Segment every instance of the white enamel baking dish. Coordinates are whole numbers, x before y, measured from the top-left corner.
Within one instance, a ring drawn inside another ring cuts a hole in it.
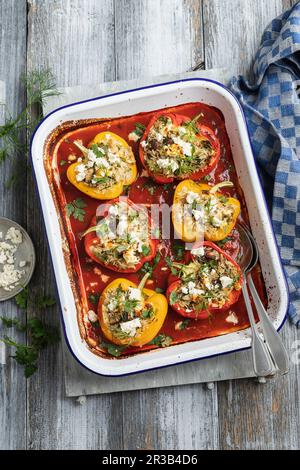
[[[236,98],[222,84],[209,80],[196,78],[155,85],[105,96],[73,104],[57,109],[45,117],[36,130],[32,140],[31,149],[32,161],[42,208],[58,290],[61,306],[62,320],[67,342],[75,358],[84,366],[95,373],[112,376],[117,376],[140,372],[236,351],[250,347],[250,329],[221,336],[173,346],[144,353],[122,359],[107,359],[99,357],[90,351],[80,335],[77,321],[75,303],[63,256],[61,234],[55,207],[48,184],[43,162],[43,148],[47,136],[64,121],[94,118],[103,118],[123,116],[191,102],[202,102],[217,107],[224,115],[227,131],[230,139],[234,162],[247,205],[252,229],[260,250],[260,260],[269,300],[268,312],[277,330],[281,327],[285,319],[288,306],[288,291],[263,193],[254,161],[248,133],[243,112]],[[272,292],[269,297],[270,287]]]

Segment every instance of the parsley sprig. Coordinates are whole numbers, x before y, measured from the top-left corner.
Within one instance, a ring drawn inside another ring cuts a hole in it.
[[[16,342],[6,335],[1,341],[6,344],[15,348],[15,354],[10,357],[15,359],[18,364],[24,366],[24,374],[26,378],[30,377],[37,369],[37,363],[41,350],[47,346],[58,342],[59,338],[59,332],[55,327],[45,324],[38,318],[34,317],[28,320],[27,325],[23,324],[18,318],[13,318],[1,317],[3,324],[6,328],[10,328],[14,326],[20,331],[27,331],[31,337],[31,344],[29,345]]]
[[[73,216],[73,218],[81,222],[83,222],[85,217],[85,212],[84,208],[85,208],[87,204],[85,202],[82,198],[78,198],[67,204],[66,205],[65,207],[68,218],[69,217]]]

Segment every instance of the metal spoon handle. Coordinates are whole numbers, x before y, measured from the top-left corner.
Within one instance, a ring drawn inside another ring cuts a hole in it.
[[[287,352],[278,333],[272,323],[264,307],[258,294],[251,276],[250,274],[248,277],[249,286],[257,311],[261,324],[264,336],[274,361],[281,374],[286,374],[289,369],[289,361]]]
[[[246,275],[243,285],[242,290],[244,297],[245,303],[249,318],[252,332],[252,339],[251,343],[253,359],[253,364],[256,375],[261,377],[270,375],[274,371],[272,360],[270,356],[269,352],[263,340],[259,334],[257,329],[253,312],[247,288],[246,279]]]

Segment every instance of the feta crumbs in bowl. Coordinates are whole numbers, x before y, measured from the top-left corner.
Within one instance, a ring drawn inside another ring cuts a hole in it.
[[[32,242],[26,231],[16,223],[6,218],[0,217],[0,301],[6,300],[14,296],[22,290],[28,283],[33,273],[35,262],[35,254]]]

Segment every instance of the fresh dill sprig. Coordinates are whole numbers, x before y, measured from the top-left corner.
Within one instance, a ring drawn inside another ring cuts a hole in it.
[[[9,158],[12,162],[12,171],[10,176],[6,183],[6,187],[11,187],[19,178],[26,167],[26,161],[28,154],[30,137],[39,121],[42,119],[42,106],[46,97],[60,95],[56,87],[54,77],[50,70],[43,70],[41,71],[35,70],[21,76],[20,80],[25,89],[26,97],[26,105],[16,117],[12,116],[7,108],[6,111],[5,122],[0,128],[0,164]]]

